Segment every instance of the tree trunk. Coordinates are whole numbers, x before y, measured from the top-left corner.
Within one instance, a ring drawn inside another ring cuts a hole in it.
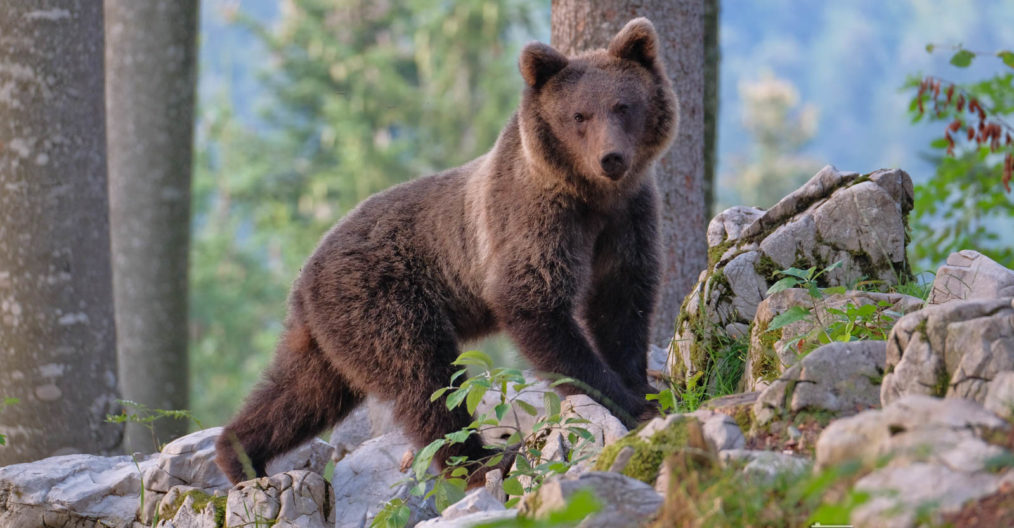
[[[659,35],[667,69],[679,101],[679,122],[677,135],[671,150],[659,160],[657,171],[657,180],[662,200],[661,238],[664,258],[660,302],[653,327],[652,338],[655,343],[664,344],[673,336],[675,318],[683,299],[693,286],[699,274],[706,266],[706,202],[703,190],[704,164],[704,5],[707,0],[650,0],[642,1],[606,0],[591,2],[580,0],[552,0],[552,46],[568,55],[591,49],[605,47],[613,36],[632,18],[643,16],[652,20]]]
[[[714,216],[715,196],[715,174],[717,159],[717,130],[719,103],[719,80],[720,51],[719,38],[720,0],[705,0],[704,15],[704,162],[703,190],[706,206],[705,221]]]
[[[0,2],[0,172],[0,396],[20,398],[20,402],[0,411],[0,431],[7,436],[7,446],[0,447],[0,466],[64,453],[109,453],[119,445],[123,427],[105,423],[106,413],[115,412],[117,395],[114,316],[111,279],[106,164],[103,68],[103,9],[101,3],[77,0],[50,0],[45,8],[37,8],[34,2]]]
[[[188,403],[187,316],[187,276],[196,61],[197,0],[106,0],[106,95],[108,130],[110,205],[118,361],[123,398],[157,409],[187,409]],[[138,424],[128,424],[123,445],[128,452],[150,452],[162,444],[186,433],[188,421],[163,419],[153,422],[154,434]]]

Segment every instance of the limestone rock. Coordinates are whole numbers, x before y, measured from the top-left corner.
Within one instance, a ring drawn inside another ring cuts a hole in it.
[[[898,293],[884,293],[850,290],[840,294],[832,294],[815,301],[806,289],[792,288],[771,295],[758,305],[752,327],[744,377],[746,390],[762,390],[798,361],[798,350],[788,345],[797,339],[808,334],[819,325],[828,326],[835,317],[829,310],[845,311],[848,304],[857,307],[871,305],[877,306],[877,315],[887,321],[922,308],[924,303],[921,299]],[[801,306],[810,310],[813,314],[805,319],[791,323],[779,329],[768,331],[771,320],[795,306]]]
[[[506,509],[500,501],[484,488],[479,488],[471,491],[462,499],[444,509],[440,518],[444,520],[454,520],[478,512],[494,512],[503,511]]]
[[[174,486],[190,486],[210,492],[217,490],[227,491],[232,485],[215,464],[215,443],[222,430],[221,426],[192,433],[167,444],[157,456],[154,463],[144,471],[144,484],[147,491],[165,493]],[[328,443],[318,439],[313,439],[298,448],[271,461],[266,468],[269,475],[292,470],[307,470],[322,474],[333,449]]]
[[[1006,422],[973,401],[957,398],[940,399],[922,395],[906,395],[881,410],[869,410],[850,417],[833,421],[821,434],[816,444],[816,463],[819,468],[832,467],[849,460],[858,460],[871,463],[884,456],[890,457],[891,464],[902,465],[915,461],[947,466],[956,470],[979,471],[988,459],[1002,453],[1001,448],[988,444],[983,437],[996,432],[1005,431],[1009,426]]]
[[[997,373],[990,385],[989,391],[985,399],[984,407],[1009,421],[1014,419],[1014,371],[1005,371]]]
[[[153,459],[140,460],[136,466],[131,456],[108,457],[77,454],[52,457],[29,463],[15,464],[0,468],[0,526],[69,526],[85,528],[97,527],[132,527],[140,505],[141,478],[138,466],[143,470],[153,464]]]
[[[745,333],[768,289],[778,278],[774,272],[791,266],[804,269],[814,266],[822,268],[841,260],[843,265],[825,275],[829,286],[849,284],[862,277],[894,285],[909,272],[905,252],[905,220],[912,206],[912,185],[909,176],[902,170],[880,170],[865,176],[841,172],[829,166],[820,171],[804,185],[767,210],[739,207],[722,212],[708,225],[709,263],[681,307],[675,338],[676,349],[670,360],[669,368],[673,379],[686,379],[702,371],[707,372],[711,359],[707,351],[720,345],[720,340]],[[716,380],[704,380],[710,387]]]
[[[332,481],[335,496],[336,528],[366,528],[388,500],[395,498],[403,499],[412,512],[410,524],[438,516],[432,499],[424,501],[410,493],[414,481],[393,486],[410,475],[401,473],[399,467],[404,453],[415,448],[411,440],[401,432],[392,432],[367,441],[335,465]]]
[[[879,381],[883,374],[886,344],[882,341],[831,342],[816,349],[790,368],[762,392],[754,408],[754,415],[757,423],[762,425],[780,417],[793,415],[801,411],[826,411],[839,415],[845,415],[880,406]]]
[[[870,493],[871,499],[854,510],[850,520],[858,526],[903,527],[916,526],[916,516],[922,511],[929,511],[931,516],[930,522],[935,526],[939,523],[943,514],[958,511],[965,502],[990,495],[998,489],[1001,477],[988,473],[968,473],[943,466],[923,463],[916,463],[906,466],[891,466],[873,472],[860,479],[855,486],[855,490]]]
[[[538,490],[522,499],[521,513],[537,518],[545,518],[551,512],[563,508],[570,497],[579,490],[586,489],[590,490],[600,502],[602,509],[597,513],[584,519],[577,527],[584,528],[609,528],[640,527],[654,515],[662,505],[663,499],[652,487],[640,481],[616,473],[606,472],[587,472],[574,479],[559,478],[548,481]]]
[[[945,265],[939,268],[935,277],[929,297],[929,304],[940,304],[953,300],[984,299],[1014,297],[1014,271],[1002,266],[986,256],[974,250],[963,250],[949,255]]]
[[[472,513],[452,519],[446,519],[440,517],[421,522],[415,525],[415,528],[472,528],[483,524],[512,519],[516,518],[518,514],[518,510],[514,509],[504,509],[497,511],[483,511]]]
[[[253,526],[261,524],[268,524],[276,527],[329,528],[335,526],[334,496],[330,484],[319,474],[309,470],[291,471],[240,483],[229,491],[225,518],[226,526]]]
[[[704,437],[711,451],[718,453],[727,450],[744,448],[746,440],[739,426],[731,416],[714,411],[702,409],[689,414],[701,423]]]
[[[991,380],[1000,372],[1014,369],[1014,298],[955,300],[939,305],[932,305],[903,317],[893,327],[888,341],[885,377],[881,389],[881,400],[885,405],[906,394],[920,394],[966,398],[981,402],[985,401]]]
[[[352,451],[367,440],[398,430],[398,426],[394,421],[393,407],[391,403],[382,401],[372,396],[368,396],[365,401],[340,423],[333,428],[329,442],[334,450],[332,456],[336,462]]]
[[[789,475],[803,475],[810,470],[812,463],[807,459],[800,457],[772,451],[739,449],[732,449],[719,452],[721,462],[726,466],[733,465],[743,467],[743,473],[749,477],[768,480],[784,474]]]

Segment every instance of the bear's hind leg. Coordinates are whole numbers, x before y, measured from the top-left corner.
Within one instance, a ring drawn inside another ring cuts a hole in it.
[[[351,388],[343,377],[331,366],[312,339],[305,335],[295,348],[290,338],[284,339],[282,345],[288,348],[277,353],[274,362],[265,374],[264,378],[247,399],[241,411],[224,430],[216,444],[217,455],[216,462],[233,484],[250,478],[237,448],[249,458],[250,465],[256,477],[266,476],[266,465],[271,459],[296,447],[338,422],[362,402],[363,396]]]

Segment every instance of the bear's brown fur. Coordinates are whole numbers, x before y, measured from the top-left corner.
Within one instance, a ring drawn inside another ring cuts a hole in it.
[[[325,236],[293,285],[285,331],[272,366],[218,441],[217,463],[233,483],[245,479],[235,445],[241,446],[259,477],[272,457],[286,452],[341,420],[369,393],[392,401],[400,424],[421,446],[471,422],[465,409],[447,410],[442,402],[430,403],[430,394],[449,382],[460,343],[500,330],[506,331],[537,370],[568,376],[590,386],[589,395],[610,407],[629,424],[653,409],[642,396],[651,390],[646,380],[646,353],[658,282],[657,201],[652,162],[670,145],[677,121],[675,98],[659,54],[657,34],[648,19],[635,19],[615,36],[608,48],[569,59],[545,44],[531,43],[521,52],[520,69],[526,85],[520,106],[489,153],[461,167],[399,185],[366,200]],[[476,435],[437,454],[437,461],[456,454],[476,459],[490,454]],[[565,395],[584,391],[579,386],[561,385]]]

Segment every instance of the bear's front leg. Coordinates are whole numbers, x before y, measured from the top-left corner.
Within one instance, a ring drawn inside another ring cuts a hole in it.
[[[496,311],[501,324],[535,368],[543,372],[556,374],[578,380],[577,384],[562,384],[557,387],[565,394],[586,394],[608,408],[629,427],[636,425],[640,416],[649,408],[648,402],[628,388],[619,374],[599,357],[575,317],[572,301],[566,296],[567,286],[543,283],[543,288],[534,289],[524,287],[531,281],[517,281],[501,284]]]
[[[640,395],[656,392],[647,382],[647,353],[650,341],[651,326],[658,297],[660,262],[657,238],[657,217],[653,184],[642,189],[623,213],[599,235],[593,265],[593,285],[582,312],[582,317],[591,333],[596,347],[605,360],[622,378],[627,387]]]

